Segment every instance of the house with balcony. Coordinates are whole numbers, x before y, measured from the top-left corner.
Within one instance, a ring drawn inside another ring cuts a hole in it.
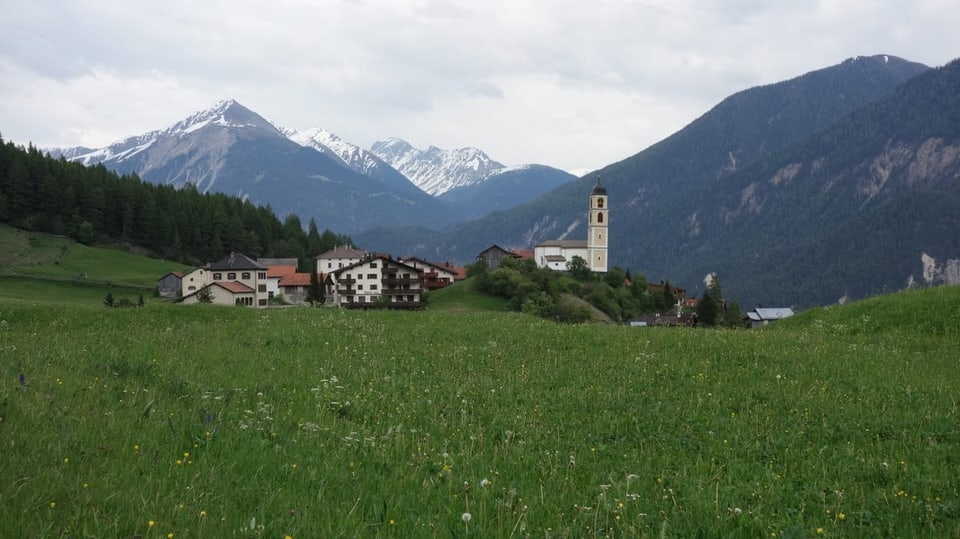
[[[422,259],[413,257],[401,258],[402,262],[415,268],[420,272],[421,288],[426,291],[434,290],[448,286],[454,283],[457,278],[457,272],[452,266],[432,263]]]
[[[328,273],[325,280],[327,303],[345,308],[372,308],[417,309],[423,306],[422,289],[419,270],[413,266],[381,255],[371,257]]]

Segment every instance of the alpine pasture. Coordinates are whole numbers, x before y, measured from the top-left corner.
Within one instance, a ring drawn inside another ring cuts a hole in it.
[[[347,311],[305,308],[267,310],[166,304],[150,298],[144,308],[110,309],[79,296],[62,301],[0,301],[0,442],[0,537],[901,537],[960,536],[960,287],[944,287],[875,298],[842,307],[810,310],[760,331],[642,328],[603,325],[561,325],[514,313],[436,306],[421,312]]]

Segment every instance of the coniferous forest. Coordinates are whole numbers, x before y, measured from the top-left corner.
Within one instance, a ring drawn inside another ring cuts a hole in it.
[[[0,136],[0,222],[26,230],[63,235],[85,244],[126,248],[191,264],[196,264],[214,260],[231,251],[240,252],[252,257],[297,257],[305,267],[305,260],[339,244],[353,243],[349,237],[325,230],[321,233],[312,219],[306,231],[297,215],[289,215],[282,222],[269,207],[260,207],[224,194],[202,194],[191,186],[183,189],[144,182],[135,175],[117,175],[101,165],[89,167],[62,159],[53,159],[31,145],[26,148],[4,141]]]

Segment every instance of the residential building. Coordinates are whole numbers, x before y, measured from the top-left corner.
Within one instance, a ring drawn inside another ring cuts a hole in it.
[[[326,299],[327,303],[346,308],[365,308],[378,307],[415,309],[422,306],[422,290],[419,270],[412,266],[385,256],[375,256],[336,270],[326,275],[327,292]]]
[[[183,275],[181,279],[181,292],[178,296],[182,298],[186,297],[195,292],[209,283],[208,267],[204,266],[205,267],[199,267]]]
[[[401,259],[402,262],[415,268],[420,272],[420,278],[421,288],[426,291],[442,288],[453,284],[456,278],[456,271],[449,266],[431,263],[421,259],[413,257],[409,257]]]
[[[337,247],[316,256],[317,273],[329,273],[337,270],[357,263],[371,256],[367,251],[347,246],[337,246]]]
[[[299,304],[305,304],[310,284],[310,273],[291,272],[286,274],[280,279],[279,284],[280,295],[286,303]],[[318,274],[318,278],[322,283],[323,275]]]
[[[267,267],[242,254],[233,253],[205,267],[196,269],[183,276],[182,283],[182,302],[193,303],[198,300],[197,294],[204,286],[215,285],[220,291],[211,289],[213,303],[228,304],[226,299],[217,300],[217,294],[234,300],[233,304],[244,305],[263,308],[268,306],[267,280]],[[241,287],[230,283],[238,283]]]
[[[286,276],[297,272],[298,264],[296,258],[282,259],[267,259],[261,258],[257,261],[267,266],[267,292],[269,299],[281,295],[280,282]]]
[[[221,281],[208,284],[209,299],[211,304],[220,305],[232,305],[255,306],[257,299],[257,295],[255,289],[245,284],[238,281]],[[201,302],[201,296],[199,290],[183,297],[181,301],[184,304],[196,304]]]

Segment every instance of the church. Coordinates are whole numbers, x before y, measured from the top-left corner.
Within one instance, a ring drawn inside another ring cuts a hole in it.
[[[536,245],[534,249],[534,258],[538,267],[563,271],[567,270],[574,257],[579,257],[584,260],[591,271],[601,273],[607,272],[608,264],[608,236],[609,208],[607,190],[600,184],[599,177],[589,196],[587,235],[587,240],[547,240]]]

